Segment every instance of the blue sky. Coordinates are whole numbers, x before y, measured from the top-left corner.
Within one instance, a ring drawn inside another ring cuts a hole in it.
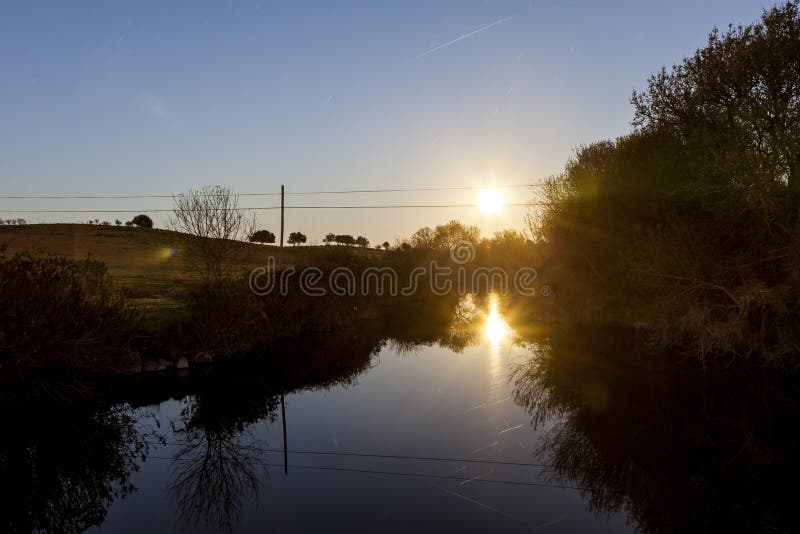
[[[701,2],[484,1],[390,2],[3,2],[0,6],[0,181],[5,195],[124,194],[168,194],[207,184],[225,184],[242,193],[274,191],[283,183],[291,191],[532,183],[560,170],[575,146],[627,132],[632,114],[629,97],[660,65],[671,65],[703,44],[712,26],[754,22],[771,1],[714,1]],[[491,217],[471,208],[456,209],[287,211],[287,231],[301,230],[318,242],[326,232],[364,234],[374,243],[408,235],[417,228],[455,218],[482,226],[485,232],[522,225],[524,209],[509,209]],[[87,214],[18,214],[32,221],[130,218],[90,210],[170,208],[170,199],[92,200],[0,200],[0,209],[87,209]],[[475,192],[420,192],[377,195],[288,197],[288,204],[462,203],[474,201]],[[509,17],[494,26],[425,55],[427,50]],[[259,212],[260,226],[277,229],[277,213]],[[530,200],[531,192],[516,189],[505,194],[510,203]],[[246,206],[273,205],[273,198],[242,198]],[[163,214],[153,218],[163,226]]]

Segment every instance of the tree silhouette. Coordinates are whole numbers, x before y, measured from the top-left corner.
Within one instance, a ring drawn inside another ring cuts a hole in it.
[[[420,229],[411,236],[411,244],[417,248],[423,248],[434,249],[438,248],[449,249],[457,243],[461,241],[466,241],[476,245],[480,239],[480,230],[477,226],[471,225],[465,225],[456,220],[452,220],[444,224],[438,225],[433,229],[426,227]]]
[[[335,242],[336,242],[336,235],[332,233],[327,233],[324,240],[327,245],[329,245]]]
[[[335,240],[337,244],[344,245],[351,245],[355,244],[355,240],[352,235],[346,234],[340,234],[335,236]]]
[[[131,220],[132,224],[140,227],[149,228],[153,228],[153,221],[149,216],[142,214],[136,216]],[[96,218],[95,223],[98,223],[98,220]]]
[[[386,250],[388,250],[390,247],[390,243],[388,241],[384,241],[382,245],[382,247]]]
[[[200,260],[199,268],[206,282],[222,278],[229,268],[230,258],[234,248],[234,241],[243,240],[252,235],[255,223],[254,213],[239,206],[239,198],[227,187],[218,185],[190,191],[173,197],[174,209],[170,222],[174,229],[201,238],[192,240],[191,244]]]
[[[294,246],[307,242],[307,237],[300,232],[291,232],[287,241],[290,244]]]
[[[275,243],[276,238],[275,234],[267,230],[260,230],[255,232],[249,236],[249,241],[257,243]]]
[[[369,240],[363,236],[358,236],[355,240],[355,244],[359,246],[359,247],[366,248],[369,244]]]

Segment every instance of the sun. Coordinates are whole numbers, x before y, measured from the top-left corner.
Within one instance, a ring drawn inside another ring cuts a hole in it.
[[[503,198],[502,191],[494,188],[489,188],[487,189],[482,189],[479,194],[478,199],[478,205],[481,211],[489,213],[494,213],[500,210],[503,204]]]

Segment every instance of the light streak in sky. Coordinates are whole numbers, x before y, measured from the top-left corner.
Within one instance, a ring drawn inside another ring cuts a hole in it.
[[[511,16],[499,20],[485,26],[479,28],[440,45],[436,46],[425,51],[413,58],[416,60],[421,58],[457,42],[479,33],[505,22],[515,18],[515,16]]]

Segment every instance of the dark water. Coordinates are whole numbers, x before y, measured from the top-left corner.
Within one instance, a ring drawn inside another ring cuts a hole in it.
[[[293,364],[282,368],[233,369],[140,385],[149,396],[134,395],[126,402],[67,408],[41,407],[8,415],[0,453],[3,480],[2,531],[10,531],[195,532],[411,531],[500,532],[791,530],[797,526],[793,507],[798,501],[794,398],[791,387],[761,376],[723,376],[719,381],[666,371],[633,356],[635,342],[625,333],[547,332],[515,323],[515,312],[498,303],[480,302],[455,314],[393,325],[396,336],[385,340],[384,331],[336,336],[286,351]]]

